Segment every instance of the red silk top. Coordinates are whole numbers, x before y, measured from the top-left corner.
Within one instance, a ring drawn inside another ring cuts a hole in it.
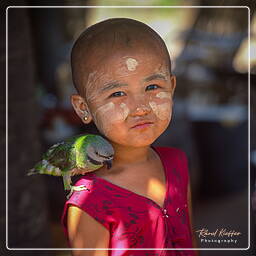
[[[186,156],[183,152],[174,148],[158,147],[153,149],[158,153],[165,171],[166,183],[167,188],[163,207],[160,207],[157,203],[150,199],[114,184],[102,178],[97,176],[93,173],[89,173],[83,176],[75,185],[84,185],[90,190],[85,190],[73,193],[70,199],[66,202],[62,218],[62,221],[67,235],[66,217],[67,213],[68,205],[74,205],[80,208],[103,225],[109,231],[110,235],[109,248],[120,248],[120,250],[109,250],[109,255],[116,256],[195,256],[194,251],[190,250],[162,250],[162,248],[192,248],[192,242],[189,217],[188,213],[187,198],[188,172]],[[133,249],[144,248],[153,248],[150,250],[128,250],[127,248]]]

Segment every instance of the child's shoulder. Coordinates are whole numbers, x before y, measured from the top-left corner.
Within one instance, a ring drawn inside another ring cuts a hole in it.
[[[104,197],[105,193],[102,193],[102,190],[105,190],[101,187],[103,186],[99,186],[97,181],[92,173],[87,173],[79,178],[73,185],[77,188],[76,189],[66,203],[75,205],[81,208],[83,208],[85,204],[89,204],[94,203],[98,200],[100,200]]]
[[[186,155],[183,150],[179,149],[180,148],[168,147],[156,147],[155,149],[158,153],[162,159],[163,163],[167,170],[170,170],[169,175],[174,175],[178,176],[184,181],[185,185],[185,187],[188,182],[189,176],[188,163]]]
[[[95,178],[92,172],[89,172],[82,176],[76,181],[74,185],[77,186],[83,186],[87,188],[87,191],[92,191],[96,184],[95,183]]]

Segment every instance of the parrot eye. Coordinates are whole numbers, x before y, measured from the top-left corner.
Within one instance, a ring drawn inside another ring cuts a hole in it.
[[[101,154],[97,151],[95,151],[95,154],[101,158],[107,158],[107,156]]]
[[[95,154],[100,157],[102,157],[102,155],[97,151],[96,150]]]

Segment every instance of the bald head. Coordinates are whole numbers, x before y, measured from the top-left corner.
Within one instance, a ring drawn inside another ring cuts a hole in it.
[[[76,41],[72,49],[71,56],[72,75],[74,84],[77,90],[81,96],[86,96],[86,85],[91,74],[97,70],[97,66],[104,61],[107,56],[120,52],[142,51],[155,54],[162,57],[165,61],[170,71],[171,71],[171,64],[169,54],[165,44],[161,37],[151,28],[143,23],[135,20],[124,18],[117,18],[113,19],[109,19],[98,23],[86,29],[79,37]]]

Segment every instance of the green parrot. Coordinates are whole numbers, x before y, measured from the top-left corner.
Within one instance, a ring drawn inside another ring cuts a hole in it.
[[[30,169],[27,175],[38,174],[46,174],[56,176],[63,176],[64,190],[71,190],[67,197],[68,198],[72,195],[73,191],[87,190],[86,186],[71,186],[71,176],[82,174],[96,170],[106,164],[107,168],[110,169],[112,165],[112,163],[114,152],[113,148],[110,143],[98,135],[85,134],[72,137],[62,142],[56,144],[50,147],[47,152],[43,155],[43,159],[35,165],[33,169]]]

